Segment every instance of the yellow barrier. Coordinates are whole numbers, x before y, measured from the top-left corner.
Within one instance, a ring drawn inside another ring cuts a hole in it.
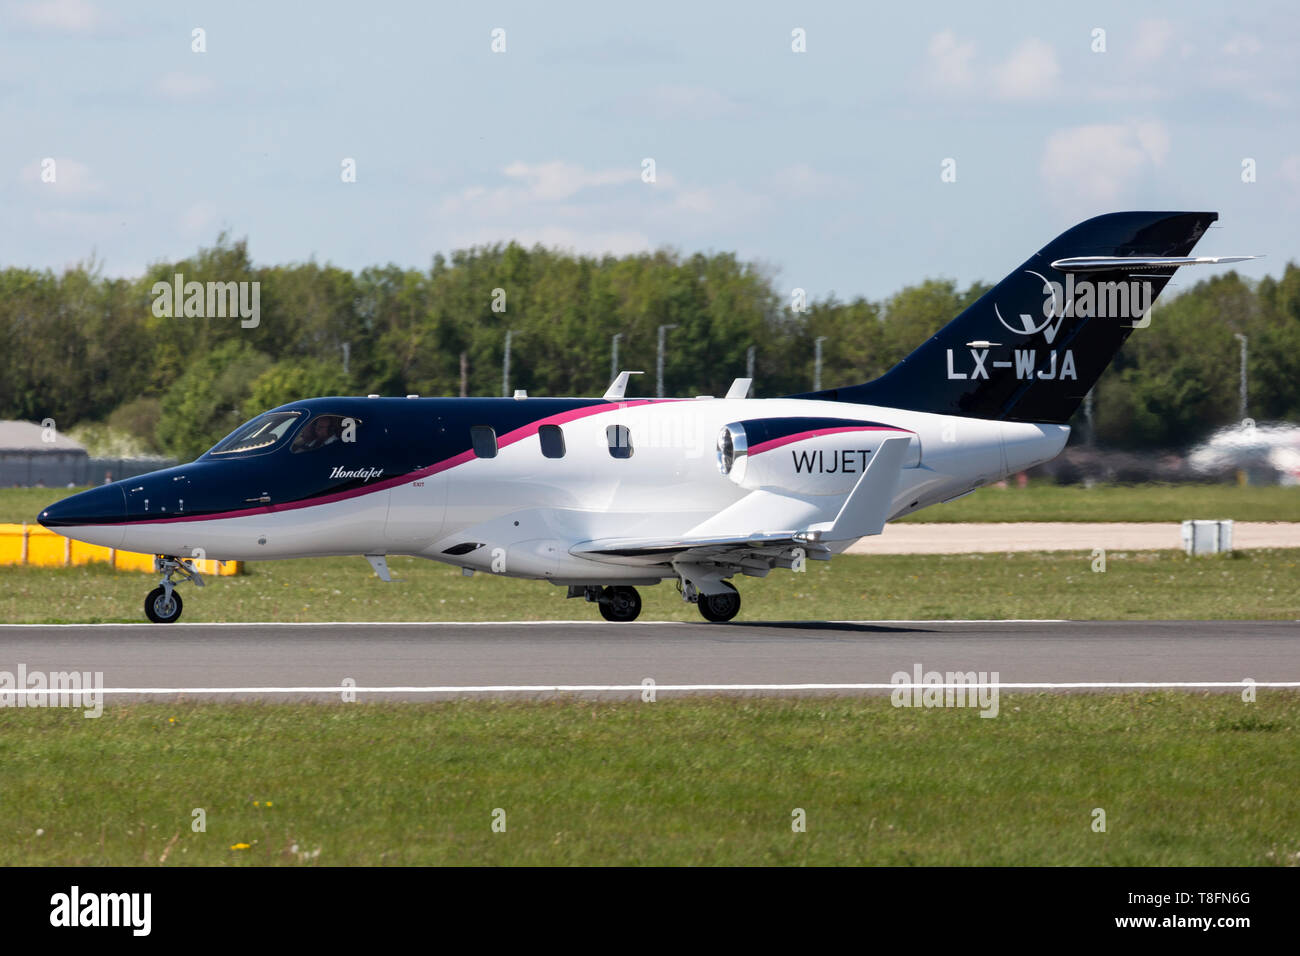
[[[153,572],[154,556],[78,542],[38,525],[0,523],[0,565],[26,564],[44,566],[66,566],[81,565],[93,562],[108,562],[114,569]],[[201,574],[217,576],[230,576],[242,573],[242,561],[193,560],[194,569]]]

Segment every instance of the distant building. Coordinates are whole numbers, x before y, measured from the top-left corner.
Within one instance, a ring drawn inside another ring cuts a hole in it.
[[[89,455],[84,446],[51,428],[47,430],[37,423],[22,421],[0,421],[0,486],[31,486],[62,487],[84,475],[89,465]]]
[[[133,476],[175,465],[175,459],[153,458],[92,458],[85,447],[52,428],[47,430],[37,423],[22,421],[0,421],[0,488],[13,486],[62,488],[70,485],[96,485]]]

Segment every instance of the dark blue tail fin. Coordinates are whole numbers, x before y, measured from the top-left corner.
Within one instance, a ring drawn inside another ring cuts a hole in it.
[[[1065,424],[1134,328],[1146,324],[1145,314],[1180,264],[1169,260],[1186,257],[1218,214],[1211,212],[1124,212],[1100,216],[1076,225],[1051,242],[884,375],[869,383],[799,396],[990,419]]]

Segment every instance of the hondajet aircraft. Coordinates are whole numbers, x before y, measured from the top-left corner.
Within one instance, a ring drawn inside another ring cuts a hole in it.
[[[191,565],[193,557],[251,561],[333,555],[364,555],[387,582],[387,555],[415,555],[476,571],[548,581],[596,605],[608,621],[633,621],[642,609],[637,587],[674,579],[707,621],[729,621],[740,609],[740,594],[730,579],[832,558],[863,536],[880,534],[887,521],[960,495],[1057,456],[1067,442],[1070,416],[1179,267],[1247,258],[1189,255],[1218,214],[1210,212],[1121,212],[1086,220],[1053,240],[878,380],[783,398],[748,399],[750,380],[738,378],[724,397],[651,400],[624,397],[630,373],[621,372],[602,398],[436,398],[326,397],[284,404],[239,427],[196,461],[75,494],[40,513],[40,523],[76,540],[155,555],[162,582],[146,597],[145,614],[153,622],[177,621],[183,606],[173,576],[204,584]]]

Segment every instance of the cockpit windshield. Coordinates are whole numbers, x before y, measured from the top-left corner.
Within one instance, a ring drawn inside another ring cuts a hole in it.
[[[212,448],[207,454],[215,456],[228,456],[237,454],[262,453],[269,451],[283,442],[301,418],[301,413],[295,411],[267,413],[241,426]]]

